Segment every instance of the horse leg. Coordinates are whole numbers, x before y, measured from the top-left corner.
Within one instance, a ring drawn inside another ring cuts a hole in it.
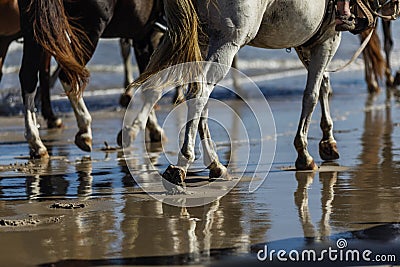
[[[147,121],[146,126],[146,130],[148,131],[150,140],[148,141],[153,142],[157,142],[166,141],[167,139],[162,128],[158,123],[154,108],[150,111]]]
[[[73,91],[69,83],[67,83],[64,79],[60,77],[61,83],[67,95],[72,107],[77,121],[77,125],[79,130],[75,137],[75,143],[82,151],[90,152],[92,148],[92,136],[91,125],[92,119],[90,114],[84,102],[82,95],[79,96],[72,92]]]
[[[399,84],[400,84],[400,79],[396,79],[396,82],[391,73],[391,69],[390,56],[392,49],[393,45],[393,41],[391,27],[391,21],[382,20],[382,24],[384,37],[384,49],[386,57],[386,68],[385,72],[386,78],[386,83],[388,87],[395,86]],[[398,74],[396,72],[396,78],[397,78]]]
[[[184,140],[181,150],[178,156],[178,162],[176,166],[170,165],[164,173],[163,177],[172,184],[181,185],[185,179],[188,168],[195,158],[194,150],[196,134],[199,130],[204,139],[208,139],[207,143],[210,148],[212,147],[212,141],[208,131],[207,120],[205,119],[199,129],[199,122],[203,114],[207,115],[207,111],[204,111],[210,94],[215,84],[224,77],[225,77],[229,70],[226,66],[231,66],[234,55],[237,53],[241,45],[240,40],[231,40],[228,42],[221,42],[221,40],[214,40],[210,37],[210,47],[207,61],[220,63],[222,65],[217,64],[205,66],[204,72],[207,79],[206,83],[196,84],[202,87],[194,93],[189,93],[187,98],[188,108],[188,112]],[[225,167],[220,164],[215,153],[211,152],[210,156],[212,156],[215,163],[212,162],[208,167],[210,170],[210,178],[214,178],[228,176]],[[190,86],[194,86],[192,83]]]
[[[160,134],[159,142],[162,140],[163,131],[160,126],[155,126],[154,119],[156,123],[156,120],[154,110],[154,106],[161,97],[163,92],[160,90],[147,89],[149,90],[142,90],[143,96],[144,101],[140,110],[136,117],[130,126],[125,126],[119,133],[117,137],[117,142],[119,146],[126,147],[130,145],[135,139],[140,130],[144,130],[148,123],[153,124],[151,127],[155,127]]]
[[[60,118],[56,117],[52,109],[50,98],[50,70],[51,56],[47,53],[43,53],[42,58],[40,65],[39,72],[39,78],[41,102],[41,109],[43,117],[47,120],[47,124],[48,128],[60,128],[62,125],[62,121]]]
[[[209,178],[211,179],[216,178],[231,179],[225,166],[220,163],[218,156],[215,150],[213,140],[212,142],[211,136],[208,125],[208,107],[207,103],[202,113],[199,124],[199,129],[198,129],[203,148],[203,160],[206,167],[210,169]]]
[[[2,76],[3,74],[2,69],[5,59],[9,46],[12,41],[12,38],[7,36],[4,37],[0,36],[0,81],[2,80]]]
[[[38,81],[37,72],[38,74],[40,61],[43,54],[43,49],[34,41],[33,36],[26,35],[24,36],[23,55],[21,67],[19,75],[25,114],[25,137],[29,145],[31,158],[41,158],[48,157],[48,153],[46,148],[40,138],[36,120],[35,105],[36,85]]]
[[[130,39],[122,38],[120,40],[121,55],[123,59],[124,71],[124,86],[125,88],[134,81],[133,74],[132,58],[131,53],[131,46]]]
[[[319,100],[320,102],[322,115],[321,118],[320,126],[323,133],[323,136],[319,144],[319,152],[321,159],[326,160],[335,160],[339,158],[339,154],[337,148],[336,142],[333,136],[333,122],[330,114],[329,103],[329,93],[331,90],[331,88],[328,74],[324,74],[323,79],[320,90]]]
[[[133,42],[132,45],[134,49],[135,55],[139,70],[141,74],[145,69],[150,59],[151,54],[153,50],[151,42],[150,37],[145,41],[140,43],[138,42]],[[120,100],[120,105],[124,107],[128,106],[132,98],[133,94],[133,88],[129,86],[129,83],[128,86],[123,94],[121,95]],[[126,60],[124,57],[124,64],[126,68]],[[132,70],[129,72],[132,73]],[[130,52],[130,47],[129,50]],[[133,82],[133,77],[132,80]]]
[[[340,42],[340,37],[335,35],[335,38],[331,38],[322,43],[317,45],[308,51],[309,57],[308,71],[307,84],[303,96],[302,111],[296,136],[294,140],[294,145],[298,154],[298,156],[295,164],[297,169],[302,170],[314,170],[318,168],[307,149],[308,142],[307,141],[308,132],[311,118],[319,97],[319,93],[322,83],[323,75],[326,67],[329,63],[335,53]]]
[[[240,78],[237,71],[238,71],[238,55],[235,55],[235,56],[232,63],[232,68],[236,69],[232,71],[232,73],[233,87],[236,93],[236,98],[240,100],[243,93],[243,89],[241,85],[240,84],[239,78]]]

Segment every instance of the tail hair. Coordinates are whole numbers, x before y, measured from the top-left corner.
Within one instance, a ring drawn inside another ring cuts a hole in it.
[[[368,58],[371,62],[373,67],[373,72],[376,77],[380,79],[382,79],[386,68],[386,61],[383,56],[382,53],[381,49],[380,40],[376,31],[374,31],[370,40],[364,51],[364,56]],[[370,30],[368,30],[361,33],[361,39],[364,40],[367,36],[368,35]]]
[[[197,62],[202,61],[202,56],[199,43],[199,38],[201,31],[199,19],[192,0],[164,0],[164,7],[167,19],[168,29],[161,43],[154,52],[146,69],[131,86],[138,86],[142,84],[151,77],[160,71],[174,65],[189,62]],[[191,77],[196,70],[192,69],[179,79],[182,84]],[[156,89],[166,86],[169,82],[165,82],[161,85],[155,85]],[[172,79],[176,81],[176,77]]]
[[[64,8],[63,0],[32,0],[28,9],[28,13],[32,16],[33,22],[34,38],[43,48],[53,56],[61,67],[67,79],[71,86],[72,92],[77,95],[81,95],[89,80],[89,71],[86,69],[85,64],[89,58],[89,48],[82,44],[86,42],[91,45],[87,36],[84,31],[71,23],[71,18],[69,18]]]

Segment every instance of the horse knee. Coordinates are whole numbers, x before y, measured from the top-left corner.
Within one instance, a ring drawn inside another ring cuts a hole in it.
[[[303,103],[306,104],[312,104],[310,105],[315,106],[317,104],[319,96],[319,93],[315,91],[309,92],[305,91],[303,97]]]

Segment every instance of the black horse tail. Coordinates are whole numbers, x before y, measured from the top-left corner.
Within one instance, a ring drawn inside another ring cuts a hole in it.
[[[89,49],[82,43],[90,43],[86,34],[80,29],[69,22],[69,18],[65,10],[62,0],[32,0],[27,11],[30,15],[32,19],[34,35],[35,40],[48,52],[55,58],[65,75],[66,82],[70,83],[72,91],[70,92],[80,96],[89,80],[89,71],[86,69],[85,64],[89,58]]]

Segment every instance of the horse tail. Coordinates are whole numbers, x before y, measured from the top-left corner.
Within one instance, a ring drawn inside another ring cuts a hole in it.
[[[28,9],[28,13],[32,16],[34,36],[35,40],[48,52],[55,58],[63,71],[68,82],[70,83],[72,91],[71,92],[77,95],[81,95],[89,79],[89,72],[84,65],[89,58],[89,48],[81,44],[83,40],[88,40],[87,35],[80,29],[68,22],[69,18],[64,8],[63,0],[32,0]]]
[[[160,71],[171,66],[181,63],[202,61],[202,55],[200,49],[199,40],[201,33],[201,29],[199,25],[199,19],[192,0],[164,0],[164,9],[166,14],[168,29],[161,43],[156,49],[152,56],[146,69],[132,85],[134,86],[138,86],[142,84],[149,78]],[[194,74],[192,69],[192,73],[183,73],[186,78]],[[156,85],[156,89],[161,89],[162,85]],[[176,77],[170,77],[171,79],[176,80]],[[178,82],[182,82],[185,78],[184,77]]]
[[[380,40],[378,36],[375,31],[374,31],[369,42],[364,51],[364,55],[371,63],[372,67],[372,71],[377,78],[382,79],[386,68],[386,62],[382,54],[381,49]],[[367,36],[369,33],[369,31],[365,31],[361,33],[361,39],[364,40]]]

